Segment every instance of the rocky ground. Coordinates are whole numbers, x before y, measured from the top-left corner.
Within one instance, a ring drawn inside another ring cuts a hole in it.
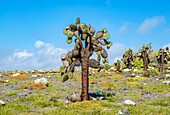
[[[8,71],[7,72],[1,71],[0,74],[0,115],[21,115],[30,114],[28,115],[37,114],[46,114],[50,115],[57,114],[64,114],[68,115],[73,114],[101,114],[114,115],[118,114],[131,115],[143,114],[152,115],[166,115],[170,114],[170,74],[168,73],[162,76],[152,76],[144,74],[140,72],[126,70],[121,73],[117,73],[111,69],[107,71],[103,69],[101,72],[97,72],[97,70],[90,69],[89,82],[89,87],[90,101],[78,102],[80,101],[81,85],[81,72],[77,70],[77,71],[73,73],[73,76],[69,75],[70,79],[63,83],[59,72],[55,70],[47,71],[38,70],[30,71],[14,71],[16,72]]]

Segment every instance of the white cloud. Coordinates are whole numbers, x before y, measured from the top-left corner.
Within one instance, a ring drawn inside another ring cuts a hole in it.
[[[44,42],[40,41],[36,41],[35,43],[35,47],[38,48],[39,48],[44,45]]]
[[[119,33],[123,33],[127,31],[129,23],[128,25],[128,23],[124,23],[120,28],[118,32]]]
[[[168,43],[164,45],[163,48],[169,47],[170,49],[170,43]]]
[[[13,53],[13,57],[16,58],[20,59],[21,58],[28,58],[33,56],[35,54],[31,53],[29,53],[26,49],[23,51],[18,51]]]
[[[113,44],[109,50],[108,51],[109,62],[112,64],[113,63],[117,60],[119,59],[119,61],[122,57],[122,55],[125,51],[125,47],[126,49],[125,45],[118,43],[113,43]]]
[[[49,55],[55,55],[59,53],[60,52],[65,52],[65,49],[55,47],[55,46],[49,43],[47,43],[40,41],[36,41],[35,44],[35,46],[38,50],[38,54]]]
[[[16,50],[11,53],[5,54],[0,52],[0,57],[4,56],[2,57],[4,58],[0,58],[0,64],[1,62],[0,68],[3,70],[37,70],[42,69],[40,70],[51,69],[57,69],[62,65],[60,57],[64,52],[65,54],[69,51],[68,50],[60,48],[57,47],[49,43],[47,43],[40,41],[36,41],[34,45],[35,48],[32,50],[31,51],[27,49],[23,50]],[[118,43],[114,43],[111,48],[107,50],[109,55],[109,60],[110,64],[114,63],[117,59],[121,59],[122,55],[123,54],[125,50],[125,46],[122,44]],[[95,55],[91,57],[97,60],[97,57]]]
[[[142,33],[148,32],[150,30],[164,23],[165,21],[165,20],[164,16],[156,16],[149,18],[145,19],[139,27],[139,32]]]
[[[1,62],[0,68],[4,70],[26,70],[43,69],[58,69],[61,65],[62,64],[60,59],[60,55],[64,53],[67,53],[67,51],[66,49],[58,48],[55,46],[49,43],[47,43],[40,41],[36,41],[34,46],[35,46],[34,50],[32,51],[28,51],[30,50],[26,49],[23,51],[14,51],[13,53],[3,56],[4,58],[0,58],[0,64]],[[2,55],[4,54],[2,54],[0,53]]]

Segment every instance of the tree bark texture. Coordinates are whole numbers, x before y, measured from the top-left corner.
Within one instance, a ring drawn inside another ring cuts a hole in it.
[[[132,69],[132,66],[131,61],[132,60],[128,59],[128,69]]]
[[[143,59],[144,71],[147,71],[148,67],[148,63],[147,54],[146,53],[148,52],[144,52],[143,55]]]
[[[164,49],[163,51],[162,49],[161,54],[160,67],[159,71],[160,69],[160,72],[163,72],[164,68]]]
[[[89,51],[86,49],[82,49],[81,52],[81,60],[82,74],[82,86],[81,99],[82,101],[87,100],[89,100],[88,89],[89,91],[89,78],[88,77],[89,73],[88,69],[89,71],[89,60],[90,56],[89,55]]]

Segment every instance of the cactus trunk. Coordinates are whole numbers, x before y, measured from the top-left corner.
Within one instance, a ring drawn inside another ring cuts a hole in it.
[[[161,58],[159,70],[161,72],[165,71],[164,70],[164,50],[162,50],[161,53]]]
[[[148,61],[147,56],[147,52],[143,52],[143,61],[144,71],[147,71],[148,67]]]
[[[128,68],[128,69],[132,69],[132,66],[131,61],[132,60],[128,59],[128,66],[127,64]]]
[[[89,100],[88,89],[89,91],[89,80],[88,76],[89,72],[88,69],[89,71],[89,54],[88,56],[89,52],[87,49],[83,49],[81,52],[81,58],[82,56],[81,60],[82,74],[82,88],[81,99],[82,101],[87,100]]]

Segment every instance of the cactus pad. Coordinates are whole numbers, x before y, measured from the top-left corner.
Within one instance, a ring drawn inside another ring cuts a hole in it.
[[[110,41],[107,45],[107,49],[111,49],[109,48],[111,47],[113,43],[111,42]]]
[[[106,41],[107,40],[110,38],[110,34],[109,33],[105,33],[104,35],[103,33],[103,37]]]
[[[72,42],[72,38],[67,38],[67,40],[66,40],[68,44],[71,44]]]

